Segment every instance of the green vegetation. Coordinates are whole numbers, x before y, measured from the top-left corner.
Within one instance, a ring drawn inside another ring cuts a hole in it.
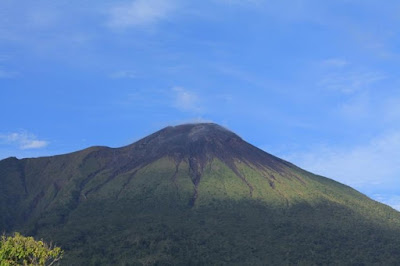
[[[256,265],[263,264],[296,264],[301,262],[305,265],[316,264],[370,264],[374,262],[383,265],[395,265],[399,260],[398,249],[400,245],[399,232],[364,220],[362,216],[354,215],[351,210],[328,202],[315,206],[300,204],[284,209],[271,208],[259,202],[251,201],[215,201],[207,206],[202,206],[195,209],[164,209],[148,210],[133,206],[130,201],[93,202],[80,207],[62,228],[41,228],[38,234],[46,238],[57,238],[66,250],[65,265],[74,264],[96,265],[125,264],[160,264],[176,264],[180,265],[199,264],[205,265],[214,264]],[[98,219],[92,217],[103,217]]]
[[[314,175],[270,155],[266,154],[230,135],[225,139],[224,135],[210,145],[194,142],[184,143],[174,135],[173,129],[167,129],[171,136],[154,134],[132,146],[116,149],[97,147],[66,155],[43,158],[18,160],[13,157],[0,162],[0,230],[7,232],[17,231],[60,244],[66,252],[61,264],[72,265],[266,265],[400,265],[400,213],[387,206],[374,201],[351,188],[329,179]]]
[[[57,205],[19,228],[27,233],[32,233],[44,239],[55,241],[65,247],[66,256],[61,263],[94,265],[101,264],[143,265],[162,264],[264,264],[367,264],[374,263],[393,265],[400,261],[399,249],[400,245],[400,214],[390,208],[371,200],[348,187],[296,169],[291,170],[300,179],[284,177],[287,173],[276,173],[269,169],[258,170],[243,163],[237,163],[238,169],[253,187],[253,193],[250,197],[249,187],[228,167],[216,158],[205,167],[198,189],[198,196],[193,208],[189,203],[194,193],[194,186],[188,174],[190,168],[186,162],[182,161],[176,174],[176,162],[170,158],[163,158],[147,166],[117,176],[101,187],[106,179],[101,171],[80,193],[73,190]],[[269,175],[274,175],[274,185],[270,185]],[[95,187],[99,187],[96,191],[83,195]]]
[[[25,265],[36,265],[40,266],[49,265],[53,265],[61,259],[63,255],[63,251],[58,247],[53,247],[48,245],[42,241],[35,241],[33,237],[25,237],[18,233],[15,233],[14,236],[8,236],[2,235],[0,243],[0,266]]]

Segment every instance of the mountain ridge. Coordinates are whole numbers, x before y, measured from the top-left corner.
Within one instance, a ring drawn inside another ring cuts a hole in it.
[[[0,182],[5,185],[0,187],[0,229],[9,232],[15,230],[60,243],[67,250],[66,264],[129,264],[133,261],[140,265],[149,260],[156,264],[231,264],[260,264],[264,262],[297,264],[301,262],[308,264],[335,262],[345,264],[355,257],[359,263],[369,264],[374,261],[390,265],[395,262],[400,262],[400,255],[389,255],[400,247],[400,213],[363,195],[354,189],[330,179],[315,175],[253,146],[234,133],[214,123],[182,125],[164,128],[131,144],[118,148],[95,146],[76,152],[56,156],[20,159],[10,158],[0,161]],[[107,245],[107,239],[115,239],[114,248]],[[353,246],[360,247],[353,251],[347,250]],[[292,246],[293,241],[302,247]],[[85,258],[85,252],[92,255]]]

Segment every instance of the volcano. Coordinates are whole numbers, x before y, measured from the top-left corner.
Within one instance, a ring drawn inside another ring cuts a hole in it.
[[[132,144],[121,148],[93,147],[69,154],[38,158],[19,159],[12,157],[0,161],[0,230],[7,232],[19,231],[57,244],[66,251],[62,263],[66,265],[216,265],[292,265],[338,264],[343,265],[400,265],[400,213],[389,207],[371,199],[351,188],[327,178],[315,175],[259,149],[232,132],[216,124],[205,123],[167,127]]]

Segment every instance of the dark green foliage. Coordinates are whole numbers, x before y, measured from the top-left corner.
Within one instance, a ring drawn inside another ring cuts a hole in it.
[[[0,217],[0,230],[10,230],[16,222],[17,217],[21,217],[21,213],[15,207],[15,203],[20,202],[21,200],[27,193],[25,189],[23,172],[21,168],[21,162],[15,158],[10,158],[0,161]]]
[[[368,264],[375,262],[384,265],[394,265],[399,262],[400,232],[391,230],[367,221],[362,216],[356,215],[350,210],[341,206],[327,202],[312,206],[305,203],[296,205],[286,209],[271,208],[257,201],[240,201],[236,203],[221,201],[200,208],[166,209],[161,208],[153,210],[139,209],[128,201],[94,202],[82,205],[63,228],[42,228],[39,235],[48,238],[60,239],[62,244],[66,249],[65,263],[96,264],[169,264],[177,265],[200,264],[204,265],[215,264],[302,264]]]
[[[19,160],[12,158],[0,161],[0,212],[0,230],[8,231],[16,230],[60,244],[65,251],[64,265],[112,265],[256,265],[260,264],[291,265],[400,265],[400,213],[387,206],[374,201],[349,187],[329,179],[314,175],[251,146],[232,133],[214,126],[200,126],[169,128],[156,133],[132,145],[118,149],[95,147],[71,154],[44,158]]]

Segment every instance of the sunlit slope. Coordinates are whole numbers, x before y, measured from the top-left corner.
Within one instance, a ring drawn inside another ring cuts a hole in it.
[[[0,192],[1,230],[9,231],[17,230],[59,243],[66,251],[65,264],[242,264],[376,264],[395,265],[400,263],[400,213],[387,206],[374,201],[349,187],[329,179],[311,174],[291,164],[262,151],[244,141],[233,133],[215,124],[198,124],[166,128],[126,147],[115,149],[104,147],[95,147],[69,154],[51,157],[18,160],[13,157],[0,162]]]

